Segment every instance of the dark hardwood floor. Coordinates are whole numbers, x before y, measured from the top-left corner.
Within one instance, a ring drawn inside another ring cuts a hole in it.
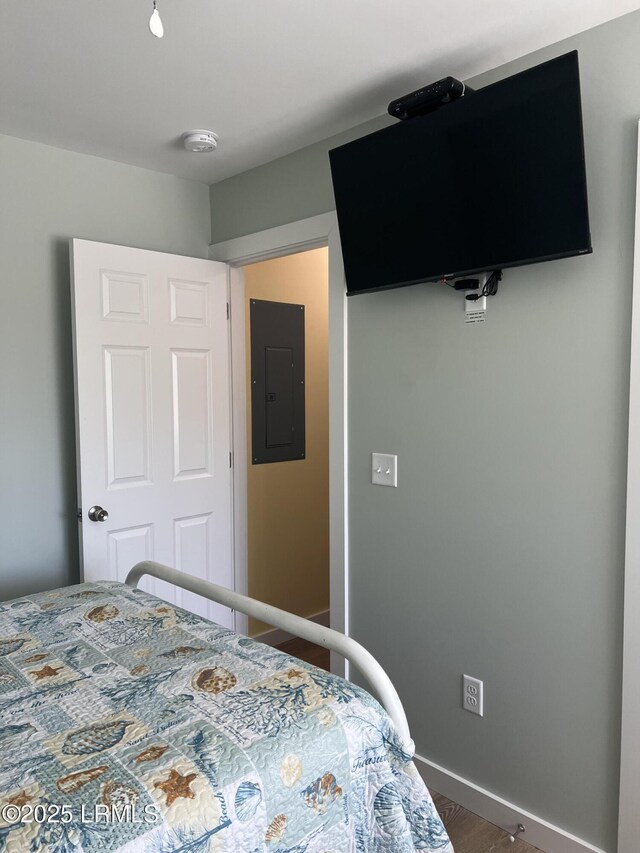
[[[449,800],[435,791],[431,791],[434,802],[448,832],[456,853],[540,853],[537,848],[519,839],[512,843],[504,829],[497,827]],[[301,639],[295,638],[277,646],[279,650],[325,670],[330,672],[330,654],[328,650]]]
[[[294,638],[276,647],[281,651],[298,658],[303,661],[330,672],[330,652],[324,648],[298,638]]]
[[[511,842],[505,830],[490,823],[478,816],[470,812],[436,792],[431,791],[434,802],[446,828],[456,853],[540,853],[537,848],[518,838],[515,842]]]

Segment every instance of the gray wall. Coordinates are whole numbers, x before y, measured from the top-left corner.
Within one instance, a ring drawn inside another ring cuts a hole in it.
[[[333,147],[364,135],[394,122],[390,117],[384,116],[295,152],[287,156],[218,183],[211,187],[212,240],[218,242],[330,211],[335,208],[327,151]]]
[[[606,850],[615,849],[619,755],[622,595],[630,321],[637,120],[640,115],[640,13],[636,12],[471,81],[479,86],[576,47],[580,50],[594,255],[508,271],[483,325],[464,326],[462,299],[446,287],[430,284],[348,300],[350,449],[351,615],[354,635],[379,657],[396,682],[406,705],[419,753]],[[333,206],[325,151],[346,137],[338,137],[211,187],[213,237],[216,241],[325,211]],[[369,486],[371,451],[399,453],[398,491]],[[482,720],[460,709],[462,672],[485,680],[486,714]]]
[[[74,419],[68,245],[70,236],[205,257],[210,233],[209,199],[206,185],[0,135],[0,600],[77,581],[78,577]]]

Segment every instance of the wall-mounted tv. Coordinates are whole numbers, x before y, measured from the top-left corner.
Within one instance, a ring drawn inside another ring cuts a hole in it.
[[[329,151],[347,284],[350,295],[589,253],[591,249],[587,196],[578,58],[575,51],[473,92],[431,113],[404,121]]]

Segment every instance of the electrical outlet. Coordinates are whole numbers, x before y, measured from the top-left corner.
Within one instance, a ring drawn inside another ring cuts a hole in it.
[[[487,297],[481,295],[488,278],[488,274],[484,273],[478,276],[478,288],[474,290],[472,289],[464,290],[465,323],[470,324],[485,322],[486,308]],[[474,300],[470,300],[465,297],[472,295],[479,297]]]
[[[483,681],[467,675],[463,675],[463,687],[462,704],[464,709],[479,716],[483,716]]]
[[[474,323],[485,322],[486,308],[486,296],[481,296],[475,300],[467,300],[465,297],[465,324]],[[465,295],[469,294],[478,295],[481,291],[464,291]]]

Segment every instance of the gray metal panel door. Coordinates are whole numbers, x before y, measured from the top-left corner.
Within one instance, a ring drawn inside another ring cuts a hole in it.
[[[295,460],[305,458],[305,400],[304,305],[257,300],[251,300],[250,308],[252,417],[252,463],[257,464]]]

